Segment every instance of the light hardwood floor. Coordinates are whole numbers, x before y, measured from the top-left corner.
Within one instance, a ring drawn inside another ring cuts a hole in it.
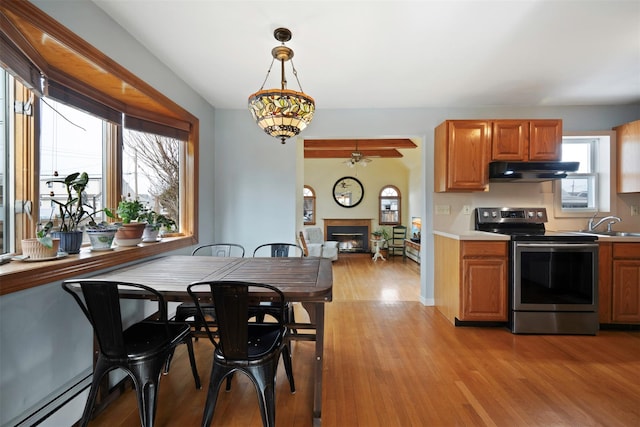
[[[369,256],[347,255],[334,263],[334,301],[327,305],[323,401],[323,427],[462,426],[640,426],[640,332],[604,331],[595,336],[515,335],[502,328],[453,327],[434,307],[426,307],[419,303],[419,267],[411,261],[404,263],[400,260],[373,263]],[[170,373],[161,380],[156,426],[199,426],[208,383],[212,345],[201,338],[195,345],[204,390],[195,390],[184,345],[178,348]],[[292,346],[297,394],[290,394],[282,365],[277,378],[277,426],[311,426],[313,342],[294,342]],[[212,426],[262,426],[254,389],[247,379],[238,375],[229,393],[221,392]],[[128,391],[92,422],[91,426],[139,426],[135,395]]]

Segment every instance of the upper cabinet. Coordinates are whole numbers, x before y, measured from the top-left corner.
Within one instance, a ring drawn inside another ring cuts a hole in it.
[[[561,159],[562,130],[562,120],[552,119],[543,119],[539,120],[493,120],[492,125],[492,160],[501,161],[555,161]]]
[[[551,119],[525,120],[447,120],[436,127],[434,136],[435,144],[435,192],[488,191],[488,168],[490,161],[555,161],[561,159],[562,134],[562,120]]]
[[[435,160],[435,192],[462,191],[483,191],[487,190],[488,174],[488,164],[490,159],[491,143],[491,122],[482,120],[452,120],[441,123],[435,130],[435,146],[434,150]]]
[[[640,119],[614,128],[616,132],[617,146],[617,193],[629,193],[640,192],[640,162],[637,160],[640,159]]]

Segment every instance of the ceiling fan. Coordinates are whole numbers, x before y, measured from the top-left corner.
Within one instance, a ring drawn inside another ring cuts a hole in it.
[[[366,167],[372,160],[364,156],[362,152],[358,151],[358,142],[356,141],[355,147],[355,151],[351,152],[351,157],[347,160],[342,163],[346,164],[348,167],[352,168],[358,165],[363,166],[361,167]]]

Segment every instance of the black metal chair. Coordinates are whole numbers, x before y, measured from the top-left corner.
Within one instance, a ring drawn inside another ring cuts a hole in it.
[[[212,303],[202,307],[202,311],[208,318],[200,318],[194,303],[190,302],[180,303],[176,309],[175,321],[186,321],[190,318],[194,319],[189,323],[197,332],[203,329],[204,322],[208,320],[215,321],[215,309]],[[231,243],[212,243],[198,246],[191,253],[192,256],[239,257],[244,257],[245,250],[242,245]]]
[[[305,257],[305,250],[300,245],[289,243],[267,243],[258,246],[254,251],[253,257],[266,256],[266,249],[268,249],[271,257],[288,257],[291,249],[295,251],[294,256],[299,252],[301,257]],[[255,316],[257,321],[264,321],[264,316],[267,314],[271,315],[275,317],[277,314],[277,310],[271,310],[269,302],[264,302],[258,306],[250,307],[250,315]],[[287,303],[285,312],[286,318],[283,320],[287,323],[294,323],[294,317],[293,306],[289,303]]]
[[[403,262],[406,258],[406,250],[405,241],[407,234],[407,227],[399,225],[392,227],[392,233],[391,237],[387,243],[389,258],[393,255],[395,256],[397,251],[401,253],[403,257]]]
[[[196,387],[201,388],[192,347],[190,327],[187,323],[171,322],[167,320],[166,305],[162,295],[155,290],[141,284],[81,279],[64,281],[61,288],[72,295],[92,325],[99,349],[90,390],[80,424],[86,427],[91,417],[93,407],[103,376],[115,368],[122,368],[132,380],[137,394],[139,415],[142,427],[152,427],[154,423],[160,377],[167,358],[178,344],[186,342]],[[147,298],[157,301],[159,320],[143,320],[124,329],[121,314],[121,299],[132,298],[120,295],[124,288],[130,293],[132,287],[138,290]]]
[[[296,244],[290,243],[267,243],[257,246],[253,253],[253,257],[259,257],[263,256],[270,257],[286,257],[290,256],[290,251],[294,250],[293,256],[304,257],[304,251],[302,247]],[[266,251],[267,248],[269,252]]]
[[[198,246],[192,251],[191,255],[224,257],[244,257],[245,253],[245,249],[242,245],[231,243],[212,243]]]
[[[275,426],[275,388],[276,372],[280,354],[290,352],[285,344],[287,333],[287,328],[283,320],[285,316],[285,305],[284,294],[278,289],[270,285],[235,281],[211,281],[191,284],[187,289],[199,310],[202,301],[207,302],[211,299],[217,308],[217,320],[215,336],[207,322],[204,327],[214,347],[213,362],[205,407],[201,425],[205,427],[211,425],[219,391],[223,381],[238,371],[248,375],[256,388],[261,413],[264,426]],[[250,289],[257,292],[281,311],[274,322],[250,322],[248,314],[252,303]],[[284,365],[291,364],[290,355],[284,354]]]

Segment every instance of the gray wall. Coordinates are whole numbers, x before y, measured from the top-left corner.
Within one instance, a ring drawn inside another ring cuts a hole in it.
[[[241,243],[250,251],[260,242],[295,238],[296,228],[296,201],[298,188],[302,187],[299,169],[302,163],[293,140],[284,145],[262,133],[252,121],[249,112],[244,110],[215,110],[133,39],[91,2],[38,0],[33,3],[189,111],[200,119],[200,173],[199,214],[200,241],[231,240]],[[91,334],[85,319],[69,297],[55,283],[0,297],[0,424],[4,425],[65,385],[73,376],[91,367]],[[421,137],[424,141],[423,158],[425,172],[423,217],[423,234],[426,238],[426,262],[422,263],[422,298],[427,304],[433,297],[432,220],[424,213],[432,212],[433,128],[446,119],[515,117],[522,118],[548,117],[564,119],[564,129],[573,131],[607,129],[640,117],[640,106],[599,107],[470,109],[350,110],[319,110],[305,133],[306,137],[393,136]],[[45,425],[69,425],[79,418],[83,402],[81,395],[69,409],[49,419]]]

